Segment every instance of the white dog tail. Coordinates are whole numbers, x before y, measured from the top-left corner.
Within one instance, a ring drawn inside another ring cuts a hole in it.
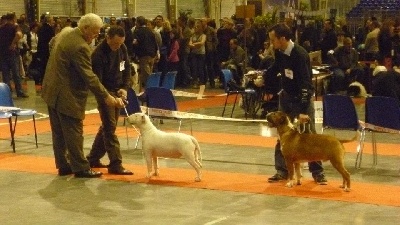
[[[201,169],[202,167],[202,163],[201,165],[202,157],[200,147],[198,141],[193,137],[191,137],[192,141],[195,146],[194,154],[195,158],[195,162],[200,166]]]

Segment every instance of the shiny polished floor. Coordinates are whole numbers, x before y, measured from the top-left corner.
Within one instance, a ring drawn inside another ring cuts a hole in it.
[[[196,188],[190,187],[193,180],[189,179],[182,185],[171,182],[150,182],[142,177],[144,165],[144,160],[140,149],[134,151],[133,146],[135,141],[133,129],[129,130],[131,138],[128,146],[125,137],[125,130],[121,119],[119,134],[124,163],[127,168],[141,168],[133,176],[139,182],[133,182],[126,179],[79,179],[72,176],[58,177],[52,158],[51,134],[48,127],[38,126],[38,134],[39,148],[35,148],[32,133],[16,136],[17,153],[13,154],[8,138],[1,138],[0,143],[0,212],[1,224],[158,224],[162,225],[181,224],[229,225],[234,224],[400,224],[400,193],[391,196],[393,203],[365,203],[349,196],[349,201],[330,199],[328,191],[316,191],[317,196],[288,196],[277,194],[253,193],[244,189],[231,189]],[[222,174],[219,180],[230,179],[237,174],[237,178],[248,176],[262,177],[266,189],[271,188],[285,190],[284,183],[271,185],[266,182],[267,178],[274,174],[273,157],[273,146],[274,138],[265,138],[267,146],[260,146],[252,142],[260,139],[260,125],[256,122],[245,122],[202,120],[193,120],[192,124],[194,137],[204,135],[210,137],[199,139],[202,150],[203,162],[203,183],[211,182],[207,175],[218,172]],[[354,169],[356,149],[346,149],[345,165],[352,175],[353,193],[363,188],[362,184],[369,184],[398,189],[400,185],[400,138],[396,135],[378,134],[378,154],[381,142],[399,149],[399,153],[392,155],[378,155],[378,166],[372,167],[372,155],[365,152],[361,169]],[[47,110],[45,104],[28,81],[28,90],[30,95],[28,99],[14,99],[16,106],[23,108],[34,108],[38,110],[38,121],[46,121]],[[346,193],[335,186],[340,180],[339,175],[328,162],[324,164],[329,185],[319,187],[311,182],[311,176],[305,169],[303,173],[306,186],[318,190],[333,190],[346,199]],[[166,168],[191,171],[190,166],[182,159],[161,159],[160,164],[160,172],[165,179],[180,176],[176,174],[170,174]],[[221,114],[223,105],[215,105],[209,106],[198,99],[199,104],[186,111],[207,115],[217,116]],[[31,164],[43,158],[47,159],[46,173],[20,165]],[[86,132],[85,137],[84,149],[87,154],[94,139],[94,132]],[[32,130],[32,124],[25,118],[20,118],[17,130]],[[32,160],[19,165],[6,165],[11,156]],[[172,131],[176,128],[177,122],[165,120],[160,129]],[[91,95],[86,110],[96,109],[95,100]],[[234,118],[244,118],[244,112],[238,107],[234,114]],[[177,97],[179,103],[197,101],[193,98]],[[223,93],[218,89],[207,89],[206,94],[213,95]],[[190,132],[190,123],[183,121],[182,132]],[[358,103],[357,108],[360,118],[363,118],[363,105]],[[352,135],[343,131],[336,131],[335,135],[345,137]],[[227,136],[247,141],[220,140]],[[7,126],[6,121],[0,120],[0,126]],[[368,135],[366,147],[370,146],[370,139]],[[107,164],[107,156],[102,161]],[[378,193],[383,197],[388,193]],[[194,88],[186,91],[195,92]],[[229,180],[224,182],[229,186]]]

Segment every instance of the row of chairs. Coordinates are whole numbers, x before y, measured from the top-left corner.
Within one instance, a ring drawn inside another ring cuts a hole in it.
[[[14,109],[16,110],[4,111],[0,111],[0,119],[8,119],[9,125],[10,127],[11,143],[14,154],[16,152],[15,147],[15,140],[14,136],[18,119],[18,117],[25,116],[31,116],[33,120],[34,129],[35,135],[35,140],[36,148],[38,148],[37,136],[36,125],[35,116],[37,112],[36,110],[30,109]],[[2,82],[0,82],[0,107],[10,107],[11,109],[15,106],[12,98],[12,94],[10,89],[8,85]],[[13,124],[12,118],[14,117],[14,122]]]
[[[373,166],[377,166],[377,146],[375,133],[380,131],[366,128],[361,126],[359,121],[353,101],[349,96],[328,94],[323,97],[323,129],[337,129],[361,131],[361,135],[357,151],[357,155],[355,165],[356,169],[361,167],[362,157],[366,132],[371,132],[372,134],[371,140],[372,144],[373,160]],[[396,130],[400,130],[400,106],[397,100],[393,98],[380,96],[373,96],[371,97],[367,97],[365,103],[365,123],[371,124],[377,126]]]
[[[169,89],[174,89],[175,87],[175,83],[177,72],[178,71],[168,71],[163,78],[162,82],[160,82],[162,73],[160,72],[155,72],[150,75],[147,80],[146,85],[146,89],[150,87],[161,87]]]
[[[146,99],[145,99],[148,108],[153,108],[174,111],[178,111],[177,106],[175,99],[171,90],[163,87],[148,87],[145,92]],[[129,146],[128,127],[126,121],[126,117],[130,115],[141,111],[141,105],[137,96],[134,90],[130,88],[127,93],[127,97],[128,103],[124,109],[122,109],[121,114],[124,118],[124,122],[126,130],[127,145]],[[156,116],[149,114],[152,118],[165,119],[174,119],[179,121],[178,133],[181,130],[182,119],[177,117],[166,117]],[[135,145],[135,150],[138,145],[139,138],[138,138]]]

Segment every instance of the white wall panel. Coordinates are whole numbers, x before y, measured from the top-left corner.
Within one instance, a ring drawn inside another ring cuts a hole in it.
[[[222,18],[226,17],[231,18],[231,16],[235,14],[236,6],[236,1],[234,0],[221,0],[221,18]]]
[[[75,0],[40,0],[39,9],[39,14],[42,14],[48,12],[52,15],[59,16],[80,16],[80,13],[78,9],[77,1]]]
[[[203,2],[202,0],[178,0],[177,9],[177,17],[179,17],[179,11],[180,9],[185,10],[189,10],[190,8],[193,12],[191,16],[195,18],[202,18],[205,16]]]
[[[148,19],[152,19],[156,17],[157,15],[161,15],[166,18],[168,16],[167,7],[167,0],[136,0],[136,12],[134,16],[143,16]]]
[[[126,11],[125,9],[126,7],[125,0],[96,0],[96,14],[98,14],[100,16],[110,16],[113,14],[117,17],[122,17]],[[148,1],[146,0],[141,0],[144,1]]]
[[[20,16],[18,15],[25,13],[25,7],[24,0],[11,0],[13,1],[0,0],[0,12],[2,16],[8,12],[15,12],[18,18]]]

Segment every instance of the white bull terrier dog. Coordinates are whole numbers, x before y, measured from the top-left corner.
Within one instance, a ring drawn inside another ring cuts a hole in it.
[[[201,159],[201,151],[197,140],[192,136],[182,133],[168,133],[157,129],[152,123],[149,117],[143,113],[135,113],[128,117],[128,122],[136,126],[140,129],[142,141],[142,149],[146,160],[148,172],[147,177],[155,176],[159,176],[158,165],[158,157],[175,158],[179,158],[182,156],[188,161],[191,166],[193,166],[197,173],[195,180],[197,182],[201,181],[201,170],[202,166],[200,161]],[[152,165],[154,165],[154,171],[152,171]]]

